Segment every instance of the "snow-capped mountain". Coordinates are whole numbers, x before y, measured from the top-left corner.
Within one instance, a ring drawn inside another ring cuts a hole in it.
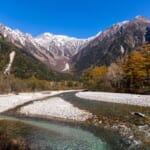
[[[32,40],[32,36],[29,34],[24,34],[20,31],[18,29],[12,30],[12,29],[1,24],[0,25],[0,32],[4,37],[5,38],[14,44],[15,44],[19,43],[17,44],[23,47],[25,46],[27,41],[33,42],[34,45],[34,42]]]
[[[145,42],[147,42],[146,37],[150,28],[150,21],[146,18],[141,16],[137,16],[132,20],[128,21],[124,21],[113,25],[102,32],[92,40],[88,43],[88,45],[83,48],[79,53],[74,56],[72,62],[74,62],[75,70],[79,72],[81,72],[85,69],[95,65],[109,65],[117,60],[118,58],[123,60],[124,56],[130,52],[130,51],[139,47]]]
[[[15,45],[20,48],[22,48],[30,53],[42,62],[50,66],[54,69],[60,71],[65,71],[69,70],[70,67],[69,64],[70,59],[79,52],[82,48],[86,46],[92,38],[86,39],[79,39],[71,37],[60,35],[56,35],[49,33],[45,33],[38,36],[34,38],[29,33],[25,34],[18,30],[19,29],[14,30],[1,24],[0,25],[0,34],[2,34],[6,40],[7,40]]]
[[[38,59],[44,63],[51,66],[54,69],[60,71],[66,71],[70,69],[69,64],[70,58],[76,54],[85,46],[86,46],[89,40],[88,38],[87,40],[74,38],[61,35],[54,35],[49,33],[45,33],[35,38],[31,37],[33,36],[29,34],[23,34],[21,31],[17,30],[12,30],[12,29],[1,24],[0,25],[0,32],[4,37],[7,40],[12,43],[16,45],[17,47],[22,48],[27,51],[33,55]]]
[[[2,34],[5,39],[18,47],[23,49],[31,54],[42,62],[46,64],[50,64],[52,63],[54,59],[52,54],[42,47],[35,42],[33,38],[30,34],[24,34],[18,30],[12,30],[12,29],[1,24],[0,25],[0,34]]]
[[[60,35],[54,35],[50,33],[45,33],[33,39],[39,44],[39,45],[43,47],[49,51],[55,56],[64,56],[70,58],[79,52],[83,47],[84,46],[86,46],[89,40],[85,39],[79,39],[71,37]]]

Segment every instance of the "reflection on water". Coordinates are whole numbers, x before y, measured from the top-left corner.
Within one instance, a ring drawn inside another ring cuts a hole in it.
[[[41,121],[30,120],[24,119],[20,119],[9,117],[4,116],[0,116],[0,119],[6,119],[10,121],[2,120],[1,121],[0,130],[5,130],[5,132],[9,133],[10,136],[19,136],[25,139],[32,149],[49,150],[111,150],[110,146],[105,142],[101,140],[101,139],[90,132],[83,130],[82,129],[78,127],[74,127],[52,123]]]

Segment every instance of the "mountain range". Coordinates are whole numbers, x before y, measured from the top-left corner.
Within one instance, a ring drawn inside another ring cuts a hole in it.
[[[47,32],[40,35],[36,37],[33,37],[29,34],[25,34],[18,30],[14,30],[1,24],[0,25],[0,33],[4,38],[7,41],[19,48],[35,57],[36,59],[50,67],[56,71],[65,72],[73,68],[77,72],[81,72],[85,69],[91,66],[102,65],[109,65],[113,62],[115,62],[118,58],[123,59],[125,55],[129,53],[130,51],[139,47],[145,42],[150,39],[150,20],[146,19],[146,17],[138,16],[133,19],[129,21],[124,21],[120,23],[115,24],[103,31],[92,37],[85,39],[79,39],[62,35],[55,35]]]
[[[91,65],[95,66],[96,65],[109,65],[113,62],[116,62],[117,59],[123,59],[125,55],[129,53],[132,50],[142,46],[142,44],[148,40],[148,36],[150,27],[150,20],[140,16],[137,17],[130,21],[126,21],[119,23],[116,24],[102,32],[95,38],[85,47],[77,54],[73,57],[73,61],[75,65],[76,70],[80,72],[86,68],[90,67]]]

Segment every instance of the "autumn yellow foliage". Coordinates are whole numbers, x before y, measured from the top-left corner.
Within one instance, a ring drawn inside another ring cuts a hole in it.
[[[101,67],[96,66],[96,67],[88,69],[82,74],[82,80],[84,84],[84,85],[86,88],[95,89],[99,89],[102,85],[107,72],[107,68],[104,66],[99,66]]]
[[[141,48],[134,50],[132,50],[130,54],[124,56],[124,61],[118,59],[115,63],[113,63],[109,66],[98,66],[92,67],[84,71],[82,75],[82,79],[84,87],[89,89],[96,90],[114,91],[121,92],[126,92],[143,93],[146,91],[150,90],[150,44],[144,44]]]

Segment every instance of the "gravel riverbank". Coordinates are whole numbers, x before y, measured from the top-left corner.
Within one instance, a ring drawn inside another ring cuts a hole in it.
[[[33,100],[45,98],[51,96],[52,96],[63,93],[74,91],[75,90],[63,90],[65,91],[61,90],[63,91],[50,91],[36,92],[28,93],[24,93],[12,94],[14,93],[4,94],[0,95],[0,113],[1,113],[10,109],[16,108],[15,107],[23,104],[27,102],[33,101]]]
[[[32,104],[25,106],[20,109],[20,113],[22,113],[26,115],[37,115],[44,116],[52,118],[69,119],[69,120],[84,121],[93,116],[92,115],[92,114],[84,110],[78,109],[80,108],[75,107],[71,104],[68,102],[67,102],[61,98],[57,97],[56,97],[43,101],[35,102]]]
[[[150,107],[150,95],[146,95],[130,94],[115,93],[103,92],[79,92],[75,94],[77,95],[76,96],[80,98],[91,100],[102,101],[104,102],[119,103],[138,106]]]

